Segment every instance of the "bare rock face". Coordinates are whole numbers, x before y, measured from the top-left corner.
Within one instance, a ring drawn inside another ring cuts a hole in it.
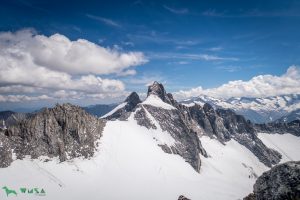
[[[203,133],[213,138],[217,138],[222,144],[232,139],[235,140],[248,149],[264,164],[269,167],[280,162],[281,156],[278,152],[268,148],[263,143],[257,136],[256,131],[252,123],[246,120],[243,116],[235,114],[232,110],[228,110],[220,109],[214,110],[212,106],[208,104],[204,104],[203,108],[199,105],[196,104],[188,109],[192,120],[196,121],[199,126],[203,129]]]
[[[173,105],[174,102],[175,104],[175,102],[171,94],[169,93],[168,95],[166,92],[163,85],[155,81],[153,84],[148,87],[148,89],[147,96],[152,95],[150,94],[158,96],[162,101],[171,105]]]
[[[10,143],[8,139],[4,134],[4,131],[0,130],[0,168],[8,167],[13,160],[12,159],[12,151]]]
[[[158,123],[163,131],[167,131],[176,141],[175,145],[171,146],[166,146],[168,145],[161,146],[163,150],[167,153],[171,153],[180,155],[182,157],[199,173],[201,164],[199,153],[204,156],[208,156],[205,151],[201,144],[196,132],[195,132],[190,128],[182,115],[181,111],[177,109],[172,110],[168,110],[156,107],[149,105],[142,105],[141,110],[137,111],[134,117],[137,120],[138,124],[142,125],[148,128],[153,128],[153,125],[149,125],[149,121],[151,122],[146,114],[147,111]],[[142,117],[139,115],[143,114]]]
[[[256,124],[255,127],[259,132],[274,133],[284,134],[285,133],[289,133],[294,135],[300,137],[300,120],[295,120],[287,123],[283,122],[274,122],[263,124]]]
[[[138,104],[142,102],[141,101],[137,93],[136,92],[132,92],[126,99],[124,102],[127,104],[122,108],[121,108],[115,112],[111,115],[106,117],[106,119],[112,120],[117,119],[123,120],[127,119],[129,115],[127,114],[132,111],[133,111]]]
[[[190,199],[184,196],[185,195],[180,195],[178,199],[179,200],[190,200]]]
[[[217,109],[216,113],[223,119],[223,124],[230,134],[229,137],[236,140],[238,142],[243,145],[247,148],[263,163],[267,166],[270,167],[275,164],[279,163],[281,156],[277,151],[270,149],[264,145],[262,141],[257,137],[256,131],[253,125],[250,121],[245,119],[243,116],[235,114],[232,110]]]
[[[267,199],[280,200],[300,200],[300,161],[291,161],[278,165],[274,167],[270,170],[264,173],[259,177],[254,185],[254,192],[243,199],[247,200],[263,200]]]
[[[7,146],[9,146],[19,159],[22,159],[24,156],[29,155],[33,158],[38,158],[39,156],[58,157],[62,161],[82,156],[87,158],[93,155],[97,145],[97,140],[101,137],[103,129],[105,125],[105,121],[94,117],[79,107],[69,104],[65,104],[61,105],[57,105],[53,108],[47,108],[24,120],[15,125],[8,128],[1,137],[4,137],[4,141],[8,141]],[[6,159],[8,163],[10,159]]]

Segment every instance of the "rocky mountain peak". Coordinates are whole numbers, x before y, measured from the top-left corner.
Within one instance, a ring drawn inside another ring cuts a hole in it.
[[[159,83],[156,81],[154,81],[153,84],[148,87],[147,97],[148,96],[152,94],[155,95],[159,97],[164,101],[167,95],[166,90],[165,92],[164,86],[160,83]]]
[[[166,103],[176,106],[174,105],[178,103],[173,99],[173,98],[172,94],[166,92],[165,88],[164,88],[163,84],[159,83],[156,81],[154,81],[153,84],[148,87],[147,97],[151,95],[155,95],[159,97],[160,99]]]
[[[137,104],[141,103],[141,101],[137,93],[136,92],[132,92],[126,99],[125,102],[127,103],[125,107],[125,109],[128,113],[129,110],[129,112],[133,110],[137,105]]]
[[[125,101],[114,109],[113,112],[108,114],[108,116],[105,116],[105,118],[110,120],[117,119],[125,119],[130,116],[128,114],[128,113],[133,111],[140,102],[141,104],[141,101],[137,93],[136,92],[132,92],[125,100]]]
[[[136,92],[132,92],[125,100],[125,102],[130,103],[131,105],[131,103],[136,105],[141,102],[141,101],[137,93]]]

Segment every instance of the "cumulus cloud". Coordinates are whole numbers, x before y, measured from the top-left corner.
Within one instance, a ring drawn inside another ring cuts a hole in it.
[[[207,95],[219,98],[242,97],[260,97],[273,96],[287,94],[291,94],[300,93],[300,68],[296,66],[292,66],[287,69],[286,73],[280,76],[268,75],[260,75],[254,77],[248,81],[237,80],[235,81],[231,81],[216,88],[207,89],[203,89],[202,87],[193,88],[189,90],[180,90],[174,94],[175,98],[179,99],[183,99],[191,97],[195,97],[201,95]]]
[[[1,49],[0,56],[8,62],[21,61],[25,59],[33,65],[46,68],[57,71],[65,72],[71,74],[87,74],[92,73],[100,75],[103,74],[119,73],[131,67],[143,64],[148,61],[147,60],[142,52],[132,52],[122,53],[119,49],[102,47],[85,39],[79,39],[73,42],[63,35],[59,34],[55,34],[51,36],[37,35],[30,28],[13,33],[9,32],[4,32],[0,33],[0,41]]]
[[[125,90],[125,85],[120,80],[103,78],[99,75],[114,74],[120,76],[134,75],[137,72],[131,68],[144,63],[147,61],[142,52],[122,52],[118,49],[105,48],[83,39],[72,41],[60,34],[55,34],[49,37],[36,34],[34,30],[28,29],[11,33],[13,32],[0,32],[0,94],[6,94],[6,96],[1,95],[1,101],[9,101],[13,102],[25,100],[35,100],[42,97],[48,92],[52,92],[55,97],[55,92],[64,91],[71,97],[75,97],[75,95],[90,94],[112,95],[111,93],[121,94]],[[37,95],[28,96],[29,93]],[[56,97],[60,97],[57,92]]]

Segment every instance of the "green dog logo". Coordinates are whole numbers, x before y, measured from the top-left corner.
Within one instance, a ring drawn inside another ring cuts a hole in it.
[[[15,194],[13,195],[17,196],[17,194],[15,190],[12,190],[5,186],[1,188],[4,189],[6,193],[7,197],[11,194]]]

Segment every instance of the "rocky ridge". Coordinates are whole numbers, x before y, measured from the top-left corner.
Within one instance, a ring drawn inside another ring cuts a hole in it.
[[[105,120],[96,118],[77,106],[69,104],[65,104],[61,105],[57,105],[53,108],[47,108],[35,114],[0,132],[0,139],[1,143],[0,148],[0,167],[8,167],[13,160],[13,154],[17,159],[21,159],[28,155],[32,158],[37,158],[40,156],[55,157],[59,157],[60,161],[64,161],[73,158],[82,156],[87,158],[93,155],[97,146],[97,140],[101,137],[103,129],[105,125]]]
[[[263,173],[256,181],[253,187],[253,192],[243,199],[245,200],[262,200],[266,199],[281,200],[296,200],[300,199],[300,161],[291,161],[276,166],[272,168],[272,169],[268,171]]]
[[[300,104],[300,94],[292,94],[288,95],[284,95],[265,97],[260,98],[248,97],[234,97],[227,99],[217,98],[205,95],[192,98],[180,102],[188,106],[195,104],[205,105],[203,104],[208,103],[215,108],[232,109],[238,114],[243,115],[245,118],[250,120],[254,123],[268,123],[280,119],[285,119],[289,122],[297,119],[298,115],[294,115],[299,112]]]
[[[163,131],[167,131],[176,141],[175,145],[171,146],[165,145],[160,145],[163,150],[167,153],[180,154],[195,170],[199,172],[201,164],[199,153],[207,158],[207,153],[201,144],[201,136],[205,135],[218,140],[224,144],[229,140],[233,139],[243,145],[256,155],[260,161],[269,167],[280,162],[281,156],[277,151],[267,148],[257,136],[255,127],[251,122],[246,120],[243,116],[235,114],[233,111],[224,109],[214,109],[211,105],[207,103],[202,106],[198,104],[189,107],[181,104],[174,100],[172,94],[166,92],[162,84],[155,82],[148,88],[147,97],[154,95],[158,97],[161,101],[174,107],[174,109],[166,109],[148,104],[138,103],[136,101],[130,105],[137,105],[131,108],[130,112],[134,112],[134,117],[139,125],[145,126],[149,129],[156,129],[157,127],[151,119],[153,117]],[[119,119],[126,120],[129,116],[128,112],[124,112],[124,108],[119,111],[116,111]],[[112,116],[116,117],[115,112]]]
[[[255,128],[257,131],[258,132],[264,132],[272,134],[273,133],[283,134],[288,133],[295,135],[300,137],[300,120],[293,120],[295,121],[287,122],[275,122],[260,124],[255,124]]]

